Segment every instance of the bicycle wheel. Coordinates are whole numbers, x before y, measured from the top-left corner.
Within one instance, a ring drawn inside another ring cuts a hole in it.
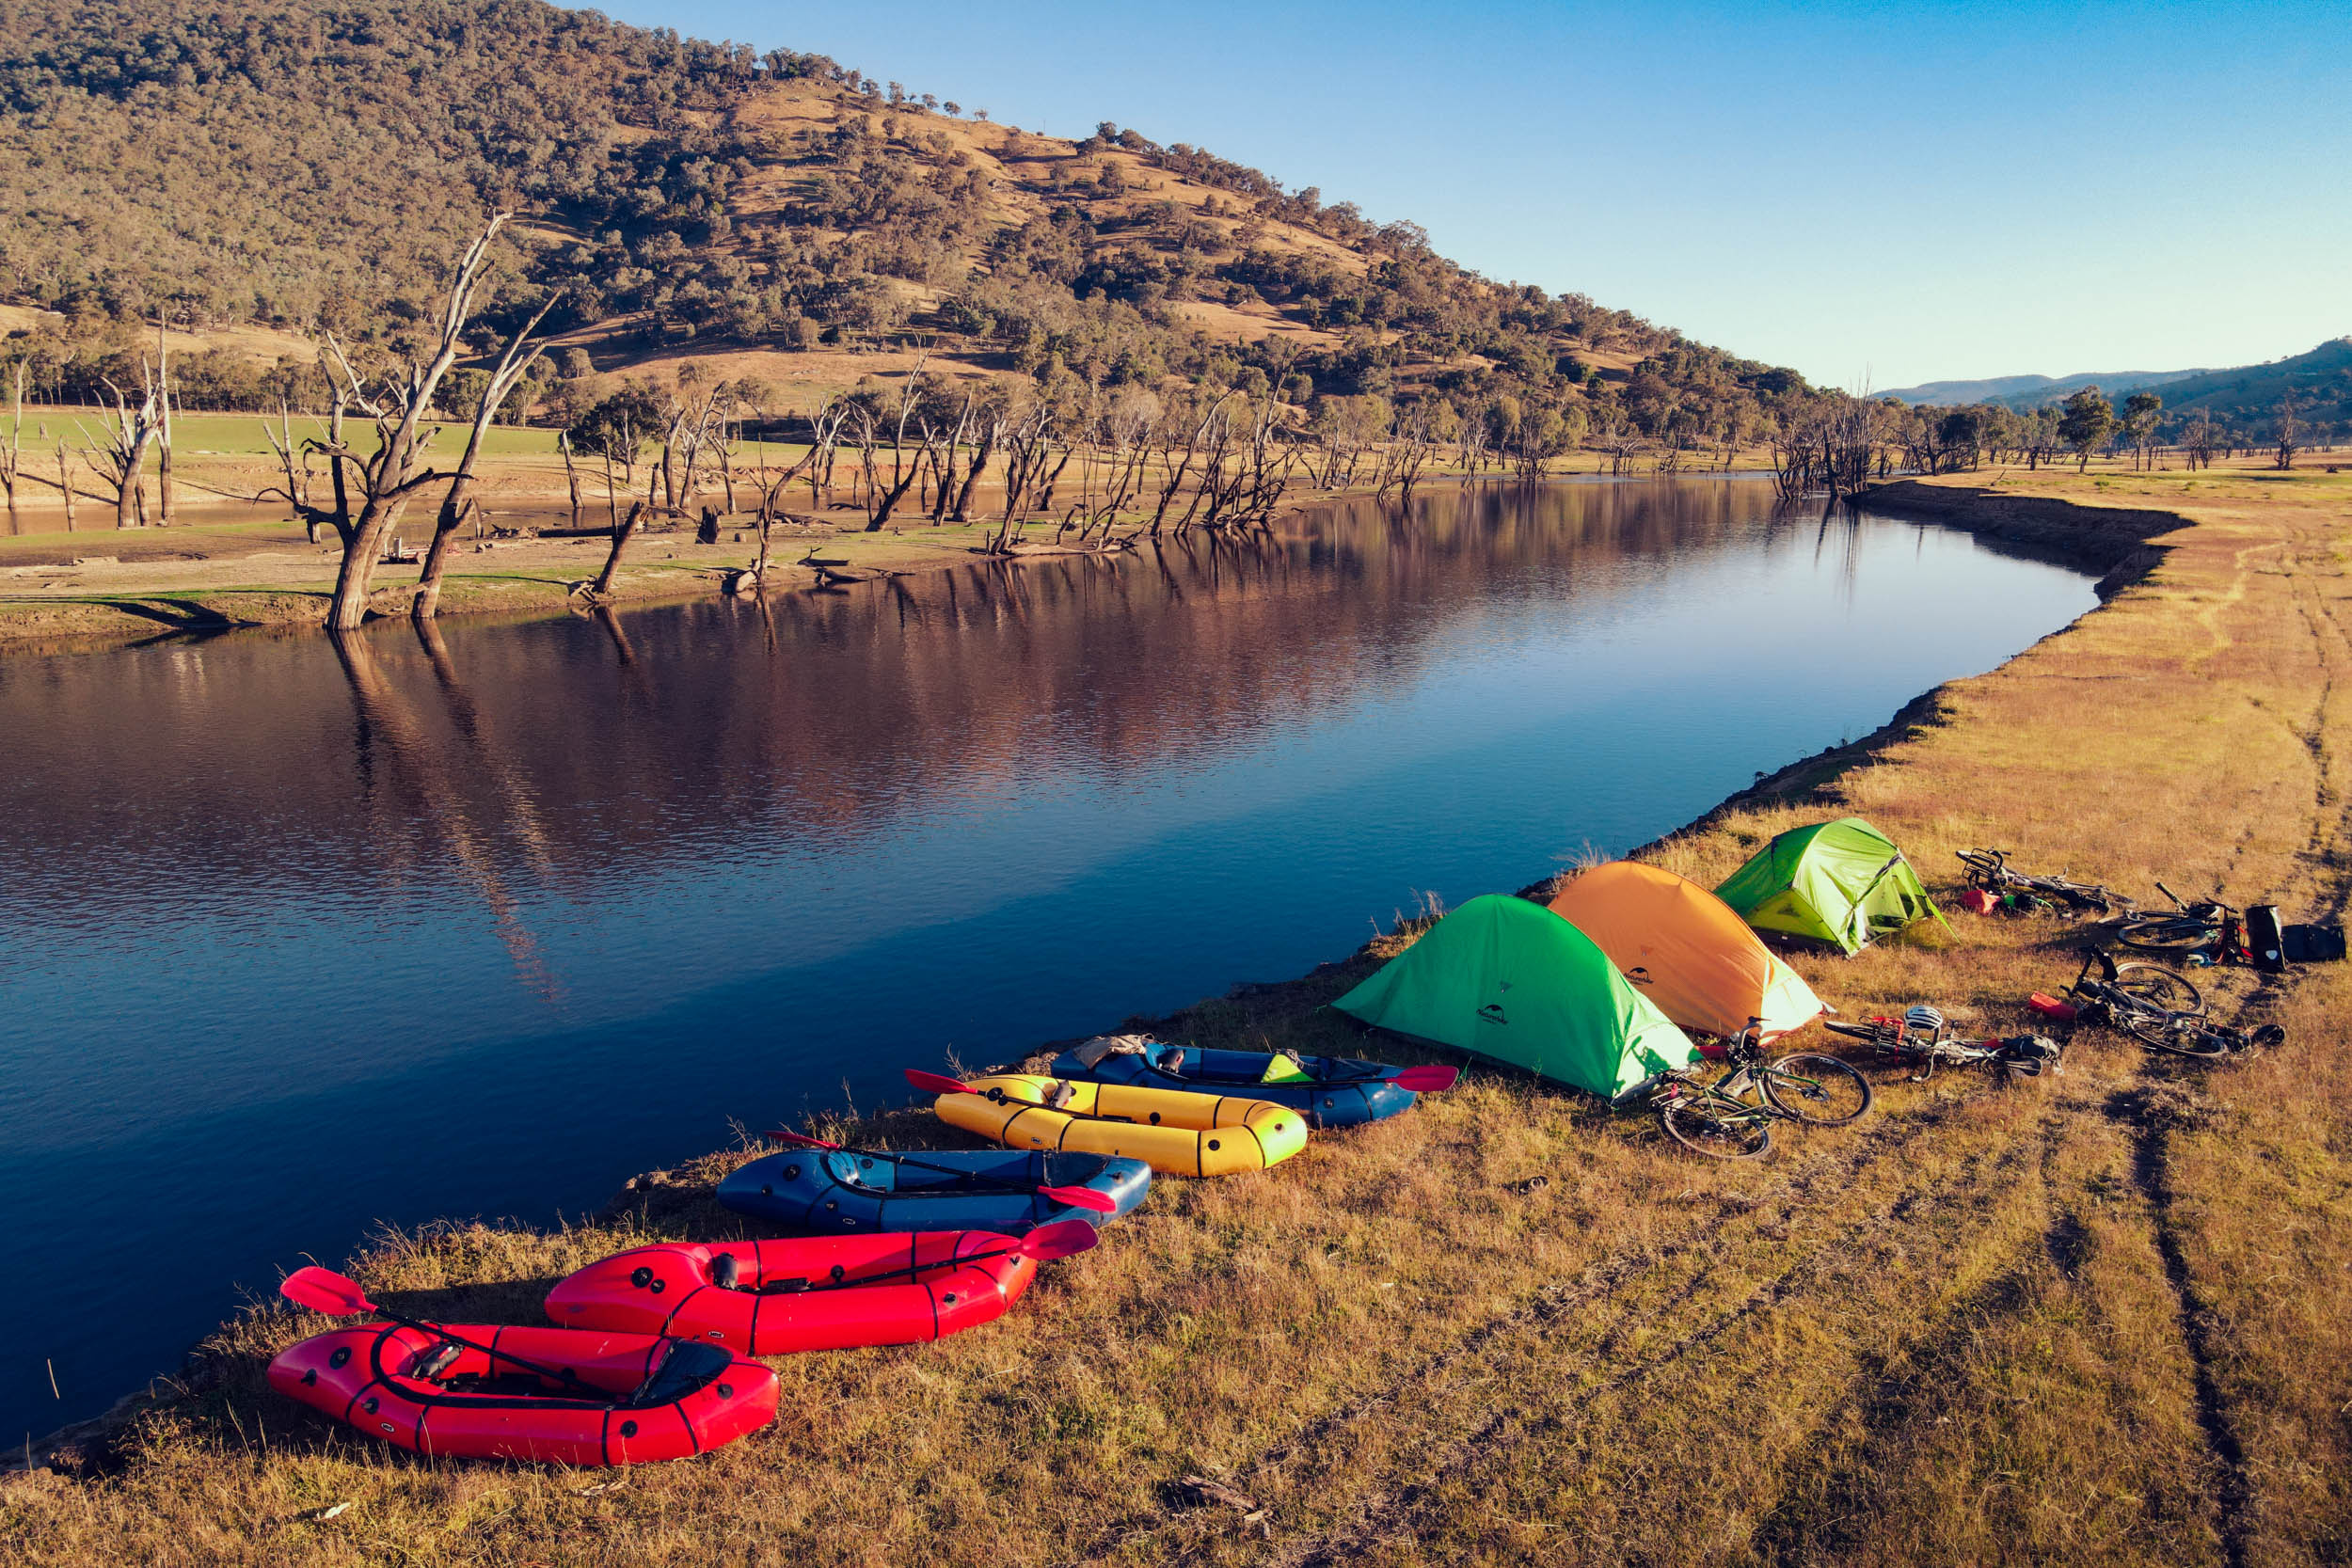
[[[2209,1060],[2229,1055],[2233,1048],[2231,1037],[2205,1020],[2185,1013],[2168,1013],[2156,1016],[2136,1015],[2124,1021],[2126,1030],[2149,1048],[2179,1056]]]
[[[2142,951],[2184,954],[2204,948],[2218,940],[2219,924],[2192,916],[2160,915],[2128,920],[2117,928],[2116,939],[2122,945]]]
[[[1868,1080],[1853,1066],[1836,1056],[1799,1053],[1777,1059],[1761,1074],[1762,1092],[1773,1106],[1793,1117],[1812,1125],[1841,1125],[1855,1120],[1871,1107],[1875,1093]]]
[[[2115,985],[2122,991],[2162,1011],[2201,1015],[2204,1002],[2198,988],[2185,976],[2160,966],[2141,963],[2128,963],[2117,966]]]
[[[1719,1159],[1755,1159],[1770,1151],[1771,1127],[1765,1113],[1735,1110],[1719,1102],[1681,1100],[1660,1106],[1661,1125],[1675,1141],[1698,1153]]]

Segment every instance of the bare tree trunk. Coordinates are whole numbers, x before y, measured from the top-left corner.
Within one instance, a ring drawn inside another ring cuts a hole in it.
[[[580,527],[581,505],[579,481],[567,432],[559,435],[559,449],[564,460],[569,496],[569,528],[576,530]]]
[[[173,451],[172,408],[167,362],[167,347],[163,318],[158,316],[158,341],[157,396],[160,417],[158,431],[159,476],[159,526],[170,526],[174,518]]]
[[[23,397],[28,364],[20,359],[15,366],[12,380],[12,407],[9,438],[5,451],[0,451],[0,482],[5,482],[9,534],[14,535],[22,532],[18,499],[18,483],[22,470],[22,427]]]
[[[496,214],[462,257],[446,296],[437,353],[423,367],[413,366],[390,404],[375,411],[376,448],[364,457],[354,455],[365,497],[358,517],[351,527],[327,617],[329,626],[346,631],[361,626],[368,612],[372,579],[380,556],[380,540],[404,509],[411,493],[437,477],[432,470],[419,467],[424,439],[419,431],[447,372],[462,348],[463,332],[486,269],[490,244],[510,214]],[[358,379],[331,334],[327,341],[355,397],[358,394]]]
[[[71,533],[76,531],[75,497],[71,475],[69,448],[62,441],[56,449],[60,474],[60,486],[64,504],[66,531]]]
[[[465,450],[437,518],[435,533],[421,573],[419,589],[411,603],[412,617],[428,621],[436,614],[449,548],[467,513],[480,509],[473,494],[475,465],[497,411],[542,352],[539,347],[525,348],[529,340],[562,295],[559,289],[513,338],[480,395]]]
[[[628,545],[637,531],[642,516],[650,507],[644,503],[637,503],[615,530],[607,559],[593,585],[592,592],[600,598],[609,594]]]

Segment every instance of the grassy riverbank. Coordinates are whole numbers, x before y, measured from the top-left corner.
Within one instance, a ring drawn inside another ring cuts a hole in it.
[[[361,1563],[1771,1561],[2279,1562],[2342,1559],[2352,1540],[2352,1072],[2344,1059],[2352,965],[2312,970],[2255,999],[2289,1028],[2288,1047],[2223,1069],[2179,1068],[2095,1032],[2076,1039],[2062,1076],[2006,1088],[1963,1076],[1882,1085],[1881,1110],[1854,1130],[1792,1134],[1759,1166],[1704,1164],[1665,1146],[1649,1121],[1484,1071],[1394,1123],[1324,1138],[1270,1176],[1161,1188],[1095,1252],[1058,1265],[1005,1322],[930,1348],[787,1359],[780,1421],[718,1455],[619,1478],[416,1461],[354,1438],[268,1394],[262,1360],[320,1321],[268,1307],[221,1331],[115,1442],[0,1490],[0,1541],[11,1560]],[[1986,675],[1942,689],[1929,723],[1731,804],[1645,854],[1711,882],[1780,828],[1852,808],[1892,832],[1942,890],[1955,847],[1996,842],[2034,865],[2148,891],[2153,879],[2332,918],[2345,903],[2352,477],[2221,473],[1971,476],[1902,487],[1890,499],[2149,568],[2102,608]],[[740,1149],[637,1182],[603,1218],[556,1232],[468,1225],[385,1243],[354,1267],[390,1304],[418,1313],[531,1322],[555,1276],[639,1238],[740,1233],[707,1193]],[[2072,975],[2074,931],[1954,917],[1962,928],[1804,970],[1848,1014],[1930,998],[1986,1032],[2026,1027],[2021,998]],[[1376,961],[1370,951],[1305,979],[1202,1004],[1156,1026],[1195,1042],[1356,1049],[1354,1029],[1318,1007]],[[926,1115],[894,1113],[864,1132],[946,1142]],[[2227,1011],[2252,990],[2234,974],[2212,984]]]

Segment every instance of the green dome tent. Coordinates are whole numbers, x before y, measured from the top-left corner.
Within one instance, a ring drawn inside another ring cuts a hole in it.
[[[1692,1042],[1651,1003],[1632,988],[1596,943],[1552,911],[1516,896],[1489,895],[1472,899],[1431,927],[1417,942],[1332,1005],[1368,1023],[1470,1052],[1613,1100],[1624,1098],[1663,1070],[1689,1066],[1698,1055]]]
[[[1756,930],[1781,933],[1834,944],[1851,957],[1877,937],[1931,916],[1949,926],[1933,905],[1915,872],[1894,843],[1859,817],[1852,817],[1795,829],[1778,835],[1714,892]]]

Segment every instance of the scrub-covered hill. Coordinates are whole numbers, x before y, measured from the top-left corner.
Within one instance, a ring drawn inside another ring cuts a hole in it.
[[[486,330],[564,284],[555,325],[602,371],[691,354],[739,356],[742,374],[834,387],[907,363],[920,342],[942,372],[1073,372],[1104,385],[1235,374],[1251,362],[1317,391],[1507,397],[1554,441],[1623,430],[1701,445],[1754,437],[1803,381],[1576,295],[1486,281],[1440,258],[1412,223],[1382,223],[1191,146],[1109,125],[1076,143],[1020,131],[814,56],[689,40],[528,0],[266,0],[249,8],[171,0],[33,0],[0,16],[0,300],[54,313],[27,339],[52,396],[87,392],[131,323],[164,313],[188,328],[264,327],[398,341],[469,230],[496,206],[527,214],[523,257]],[[223,375],[214,401],[269,400]]]

